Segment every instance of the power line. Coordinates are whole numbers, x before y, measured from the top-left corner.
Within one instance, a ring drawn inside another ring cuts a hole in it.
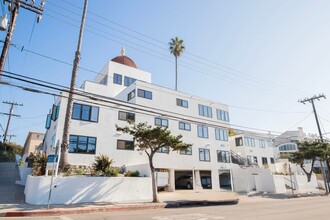
[[[104,105],[107,107],[115,108],[123,110],[126,108],[128,108],[135,111],[138,110],[160,116],[174,118],[184,121],[195,122],[193,123],[213,125],[213,126],[220,127],[228,128],[223,126],[223,123],[218,123],[208,119],[203,119],[196,117],[188,116],[194,119],[186,119],[187,116],[179,113],[147,106],[132,103],[128,103],[124,101],[111,98],[91,93],[79,91],[73,92],[73,94],[87,98],[94,101],[80,100],[80,101],[98,105],[103,105],[97,102],[102,102],[110,104],[114,104],[114,106]],[[67,97],[53,93],[47,92],[44,91],[21,86],[17,86],[13,84],[3,82],[4,85],[12,86],[28,91],[32,92],[45,94],[67,98]],[[229,125],[240,128],[256,130],[260,131],[277,133],[281,133],[281,132],[249,127],[231,124]],[[36,84],[43,87],[50,88],[55,90],[64,92],[69,93],[69,91],[45,85],[31,81],[28,83]],[[6,77],[13,78],[5,74],[3,75]],[[116,105],[120,105],[122,107],[116,107]],[[74,99],[77,100],[77,98]],[[17,79],[20,80],[22,79]]]
[[[266,83],[271,86],[275,86],[279,88],[285,89],[289,91],[296,91],[296,95],[297,94],[301,95],[302,90],[297,93],[298,90],[278,84],[272,81],[265,80],[257,77],[251,76],[247,76],[247,74],[224,65],[194,54],[187,51],[186,53],[198,58],[199,59],[187,58],[193,60],[196,64],[196,62],[216,69],[227,73],[232,74],[239,75],[240,78],[244,78],[254,83],[256,79],[261,82]],[[141,33],[112,21],[111,20],[90,11],[89,13],[101,19],[121,27],[134,33],[144,37],[150,40],[152,40],[162,45],[163,46],[159,46],[155,44],[127,33],[111,27],[107,25],[102,22],[96,21],[95,19],[87,18],[90,20],[101,25],[110,29],[131,37],[161,49],[167,51],[168,51],[168,48],[164,48],[165,44],[167,47],[167,44],[160,41],[156,39]],[[51,4],[64,10],[70,13],[76,15],[80,15],[75,12],[57,4],[50,2]],[[63,1],[67,4],[76,8],[81,9],[81,7]],[[218,66],[218,67],[207,64],[205,62],[201,62],[201,59],[209,62]],[[71,21],[76,19],[70,17]],[[187,57],[183,57],[184,60]],[[60,14],[63,15],[63,13]],[[59,12],[54,12],[57,13]]]

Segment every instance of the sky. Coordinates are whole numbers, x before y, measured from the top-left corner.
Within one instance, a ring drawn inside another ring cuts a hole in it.
[[[310,102],[302,105],[298,100],[322,94],[330,97],[330,61],[330,2],[326,0],[313,1],[301,0],[237,0],[233,1],[217,0],[194,1],[190,0],[162,1],[145,0],[133,1],[124,0],[118,1],[98,0],[89,2],[82,43],[80,67],[76,84],[80,86],[84,80],[92,80],[107,62],[120,54],[121,49],[124,45],[128,57],[132,58],[140,69],[152,73],[152,83],[174,89],[175,83],[175,72],[174,57],[169,53],[168,42],[176,36],[183,40],[186,49],[178,61],[178,90],[183,92],[229,105],[230,122],[233,127],[275,134],[302,127],[306,133],[318,133]],[[19,13],[6,63],[5,70],[18,74],[66,86],[70,85],[72,66],[77,45],[83,4],[84,0],[47,0],[45,6],[41,22],[36,24],[36,14],[21,8]],[[48,95],[33,93],[5,85],[0,85],[0,112],[8,113],[10,106],[1,102],[8,101],[23,104],[14,108],[14,113],[22,117],[12,117],[8,134],[17,135],[10,140],[23,145],[29,131],[46,132],[44,128],[46,117],[56,97]],[[330,104],[328,99],[319,99],[315,104],[320,121],[322,134],[330,135]],[[4,133],[8,117],[0,114],[0,134]],[[2,80],[13,84],[34,86],[2,76]],[[1,15],[8,13],[7,4],[0,11]],[[0,32],[0,40],[4,41],[6,32]]]

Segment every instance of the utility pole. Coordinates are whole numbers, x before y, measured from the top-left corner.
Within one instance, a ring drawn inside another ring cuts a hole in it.
[[[5,131],[3,141],[4,145],[6,142],[6,140],[8,132],[11,119],[12,116],[19,117],[21,116],[19,115],[17,115],[13,114],[13,106],[15,105],[19,106],[23,106],[23,104],[19,104],[11,102],[4,101],[4,102],[2,103],[11,105],[9,113],[0,113],[1,114],[5,115],[9,115],[8,122],[7,120],[7,125]]]
[[[319,134],[319,135],[321,142],[324,142],[322,133],[321,131],[319,122],[315,106],[314,101],[315,99],[320,100],[320,98],[322,98],[326,99],[326,96],[323,94],[319,94],[318,96],[314,95],[314,96],[310,98],[306,98],[303,100],[299,100],[298,102],[305,104],[306,102],[310,102],[312,105],[315,118]],[[320,163],[320,164],[323,177],[326,191],[327,194],[329,194],[329,186],[327,183],[327,176],[328,176],[325,172],[325,175],[324,176],[323,169],[323,165],[321,160]],[[328,174],[329,174],[330,171],[330,167],[328,161],[326,161],[327,166],[328,170]]]
[[[75,88],[77,76],[78,71],[79,63],[81,56],[80,52],[81,48],[82,39],[85,20],[86,16],[88,0],[85,0],[80,29],[79,37],[78,41],[77,50],[75,54],[75,58],[74,60],[70,87],[69,94],[67,102],[66,114],[65,117],[63,133],[62,137],[61,152],[61,156],[60,167],[63,168],[67,163],[68,165],[67,153],[68,155],[69,138],[70,122],[72,113],[73,99],[73,95]]]
[[[45,1],[46,0],[42,0],[39,6],[39,7],[34,6],[34,1],[31,0],[31,4],[26,1],[16,0],[4,0],[4,2],[8,2],[10,7],[10,22],[9,27],[3,47],[0,59],[0,79],[1,81],[2,72],[4,68],[9,48],[16,22],[18,13],[20,7],[26,9],[35,13],[38,14],[37,24],[38,23],[39,23],[41,19],[42,14]]]

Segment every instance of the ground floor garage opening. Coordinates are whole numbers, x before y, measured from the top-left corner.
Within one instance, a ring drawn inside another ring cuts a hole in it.
[[[176,190],[185,189],[193,189],[193,175],[192,171],[186,170],[188,171],[175,171],[175,188]]]
[[[228,190],[232,190],[231,179],[231,175],[230,170],[225,170],[223,171],[219,171],[219,179],[220,189]]]
[[[200,171],[201,184],[204,190],[205,189],[212,189],[212,182],[211,175],[211,171]]]

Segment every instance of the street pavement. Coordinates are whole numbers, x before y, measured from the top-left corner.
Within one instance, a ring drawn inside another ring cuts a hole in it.
[[[45,216],[62,215],[80,213],[100,212],[129,211],[133,210],[154,209],[188,206],[205,205],[216,205],[237,204],[239,200],[239,194],[232,192],[218,192],[210,190],[197,191],[191,190],[179,190],[174,192],[163,192],[159,193],[160,203],[136,203],[132,204],[110,203],[88,203],[78,204],[50,205],[50,209],[47,209],[47,205],[39,206],[41,205],[32,205],[24,203],[4,203],[0,204],[0,217],[34,216]]]
[[[317,219],[329,219],[329,207],[330,197],[326,196],[320,196],[296,198],[287,199],[288,198],[269,195],[265,196],[261,194],[251,196],[240,195],[240,202],[236,205],[204,206],[185,206],[177,208],[152,209],[142,210],[134,210],[122,212],[101,212],[85,213],[69,214],[54,216],[47,216],[36,217],[38,216],[20,218],[14,217],[9,219],[19,220],[17,219],[33,219],[37,220],[41,219],[58,220],[88,220],[92,219],[113,220],[223,220],[242,220],[294,220]]]

